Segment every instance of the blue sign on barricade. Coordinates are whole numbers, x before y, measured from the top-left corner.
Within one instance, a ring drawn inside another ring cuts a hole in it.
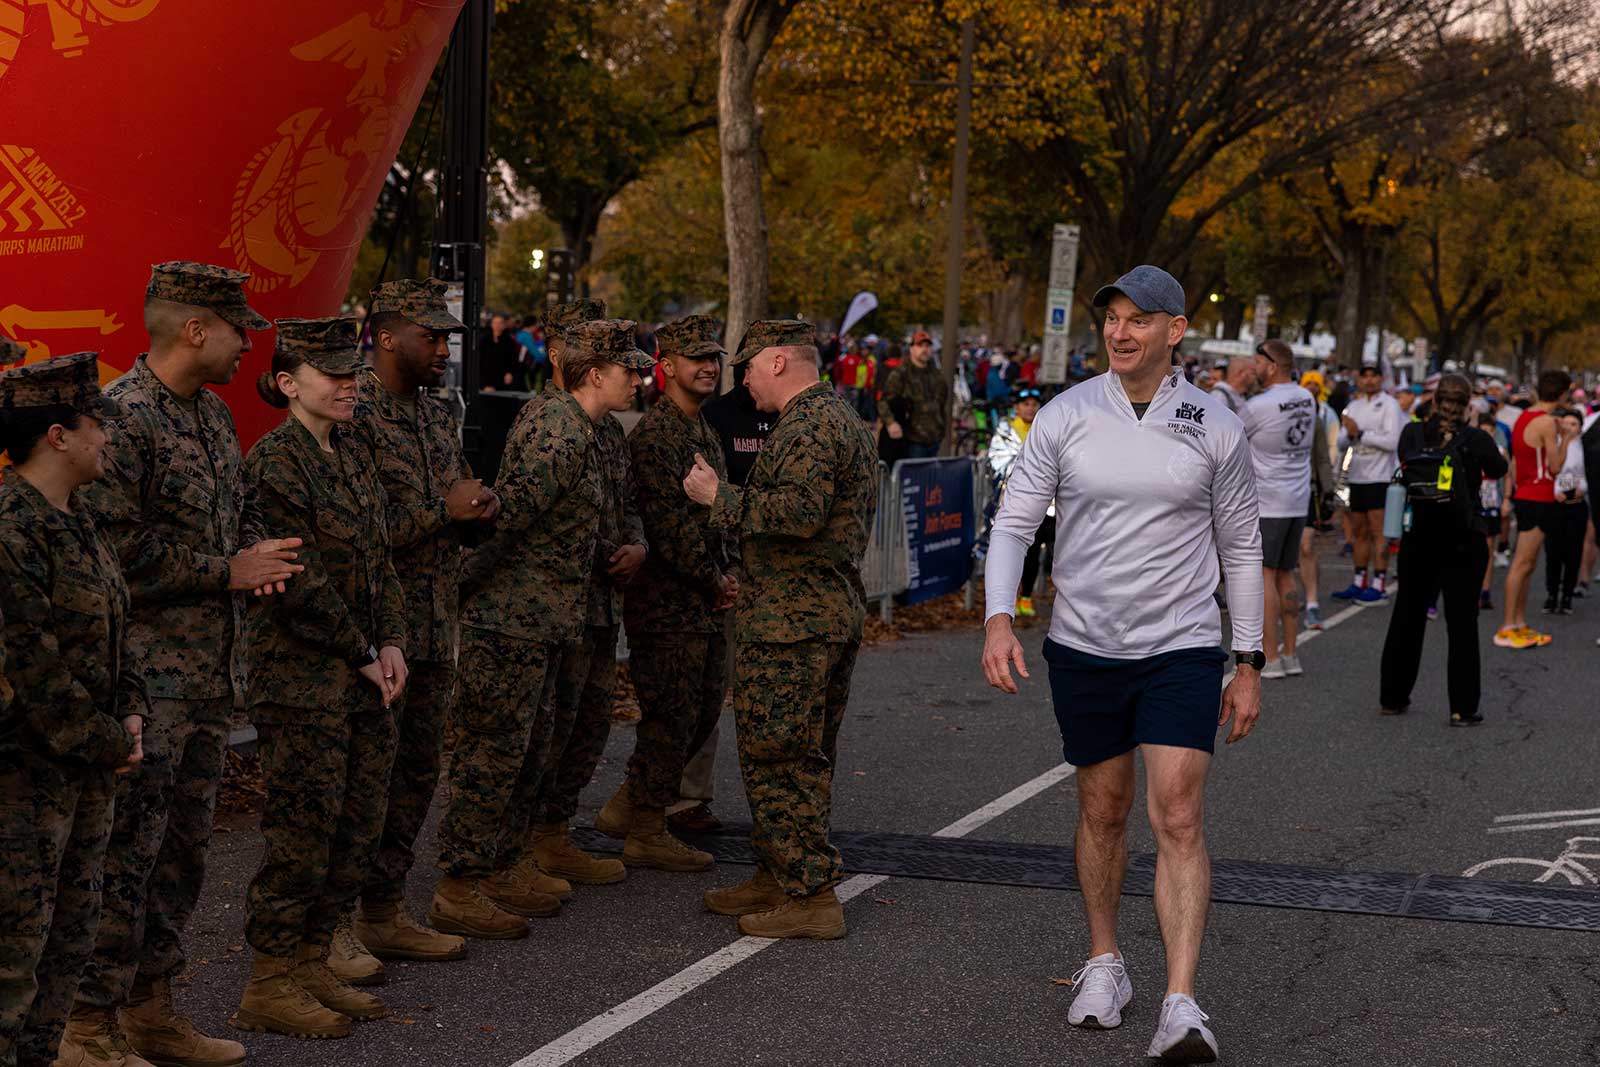
[[[903,602],[910,605],[961,589],[971,574],[976,525],[972,461],[965,457],[945,459],[907,460],[895,464],[895,483],[899,485],[907,559],[907,584]]]

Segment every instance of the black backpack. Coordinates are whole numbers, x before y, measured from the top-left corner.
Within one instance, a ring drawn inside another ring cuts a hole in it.
[[[1462,499],[1462,490],[1457,488],[1457,478],[1461,473],[1458,461],[1461,454],[1461,446],[1467,435],[1467,428],[1463,427],[1448,440],[1440,445],[1431,447],[1426,445],[1417,453],[1402,461],[1398,480],[1404,485],[1408,501],[1414,504],[1438,505],[1455,503]]]

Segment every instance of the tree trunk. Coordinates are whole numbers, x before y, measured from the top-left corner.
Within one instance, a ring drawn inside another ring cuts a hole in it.
[[[1340,244],[1343,273],[1335,322],[1336,347],[1335,358],[1339,363],[1349,366],[1360,366],[1367,324],[1364,314],[1367,283],[1365,274],[1366,260],[1366,232],[1361,227],[1347,224],[1342,228]]]
[[[989,343],[1012,346],[1019,344],[1023,336],[1030,331],[1023,317],[1029,289],[1029,281],[1023,274],[1017,273],[1007,276],[1002,284],[994,289],[984,298],[986,313],[983,325]]]
[[[760,123],[754,96],[755,80],[771,36],[763,43],[748,36],[752,9],[763,5],[733,1],[727,8],[722,26],[718,102],[719,135],[728,265],[727,344],[731,351],[739,342],[750,323],[768,316],[770,293],[768,229],[764,209],[761,172]]]

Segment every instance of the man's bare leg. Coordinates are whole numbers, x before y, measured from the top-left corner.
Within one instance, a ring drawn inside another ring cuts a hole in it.
[[[1319,589],[1319,562],[1315,544],[1316,531],[1308,526],[1302,533],[1299,563],[1299,572],[1307,604],[1320,604]]]
[[[1279,641],[1280,597],[1278,585],[1275,579],[1276,572],[1273,568],[1264,566],[1262,570],[1263,574],[1264,608],[1263,623],[1263,649],[1268,661],[1277,659],[1279,655]],[[1283,654],[1291,654],[1287,649]]]
[[[1167,960],[1168,994],[1179,993],[1193,996],[1195,975],[1209,908],[1211,873],[1203,826],[1205,783],[1211,757],[1207,752],[1179,747],[1148,744],[1141,746],[1146,766],[1149,816],[1157,844],[1155,904]]]
[[[1350,511],[1350,527],[1352,535],[1354,573],[1358,579],[1371,562],[1373,541],[1367,522],[1367,513]]]
[[[1383,535],[1383,521],[1384,513],[1381,509],[1366,512],[1365,523],[1368,537],[1370,565],[1373,573],[1369,583],[1375,588],[1380,587],[1376,577],[1381,574],[1386,576],[1388,561],[1388,541]]]
[[[1078,768],[1076,773],[1079,801],[1079,816],[1076,834],[1076,866],[1092,942],[1089,957],[1118,952],[1116,931],[1123,881],[1127,865],[1126,825],[1135,794],[1134,753],[1130,752],[1112,759]]]
[[[1273,570],[1269,572],[1267,585],[1274,585],[1278,593],[1278,610],[1282,633],[1283,655],[1287,657],[1296,655],[1299,603],[1294,585],[1294,572],[1290,570]]]
[[[1535,527],[1527,530],[1519,530],[1515,550],[1506,580],[1503,628],[1512,629],[1526,626],[1526,604],[1529,586],[1544,539],[1543,531]]]

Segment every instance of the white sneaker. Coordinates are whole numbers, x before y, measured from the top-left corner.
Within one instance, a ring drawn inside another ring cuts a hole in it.
[[[1273,659],[1268,661],[1260,674],[1261,679],[1281,679],[1286,677],[1285,659]]]
[[[1284,671],[1287,676],[1299,676],[1304,674],[1304,670],[1300,663],[1297,656],[1284,656],[1280,661]]]
[[[1163,1001],[1159,1025],[1146,1055],[1168,1064],[1214,1063],[1217,1058],[1218,1050],[1216,1039],[1205,1023],[1210,1019],[1189,995],[1182,994],[1170,994]]]
[[[1131,1001],[1133,990],[1122,959],[1111,953],[1105,953],[1088,960],[1082,969],[1073,976],[1073,982],[1078,991],[1069,1009],[1068,1020],[1071,1025],[1096,1029],[1110,1029],[1121,1025],[1121,1010]]]

